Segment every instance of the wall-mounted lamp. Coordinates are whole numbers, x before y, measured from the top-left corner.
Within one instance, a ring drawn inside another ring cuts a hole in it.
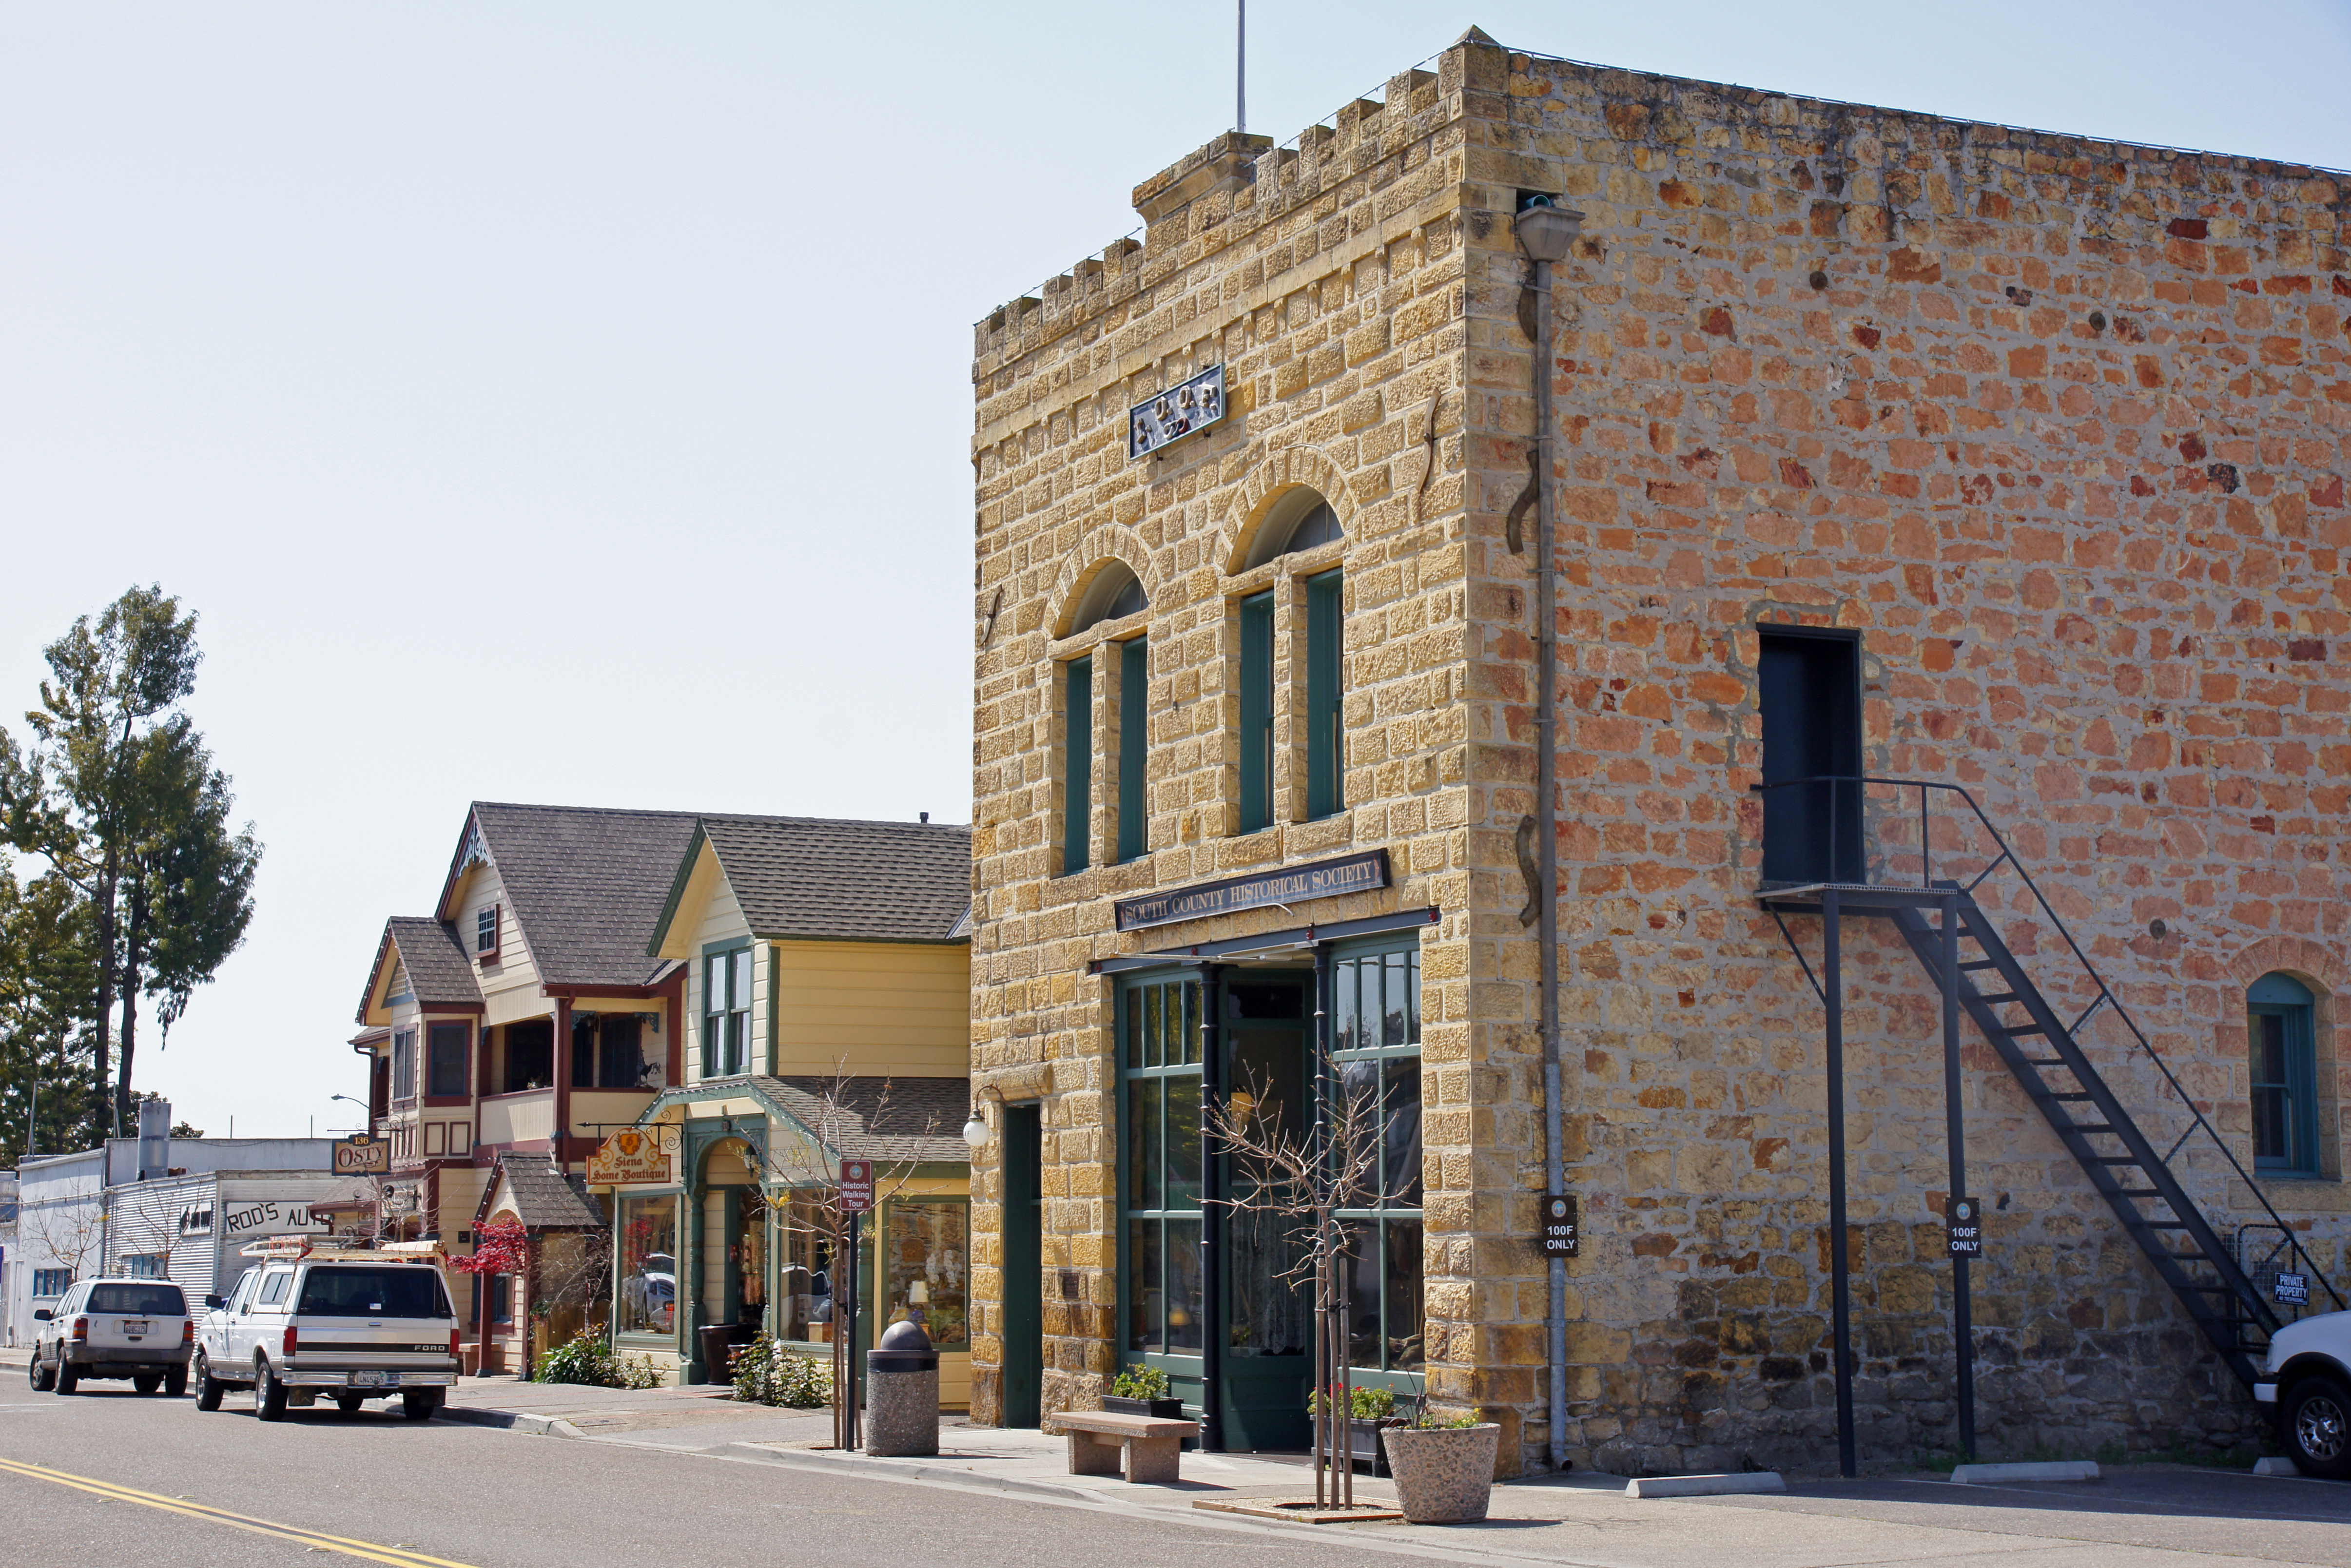
[[[983,1148],[992,1140],[993,1133],[984,1114],[984,1099],[991,1096],[999,1107],[1004,1103],[1001,1092],[992,1085],[981,1085],[974,1096],[969,1116],[962,1131],[967,1145],[976,1150]]]

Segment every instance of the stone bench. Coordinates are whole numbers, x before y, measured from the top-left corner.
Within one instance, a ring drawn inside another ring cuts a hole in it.
[[[1182,1440],[1198,1435],[1197,1422],[1092,1411],[1055,1413],[1049,1418],[1064,1430],[1069,1443],[1068,1472],[1074,1475],[1122,1475],[1128,1483],[1178,1481]]]

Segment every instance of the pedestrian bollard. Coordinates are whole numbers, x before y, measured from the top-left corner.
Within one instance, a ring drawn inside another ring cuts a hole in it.
[[[939,1451],[939,1357],[923,1324],[914,1318],[889,1326],[876,1349],[869,1352],[864,1451],[877,1457],[935,1456]]]

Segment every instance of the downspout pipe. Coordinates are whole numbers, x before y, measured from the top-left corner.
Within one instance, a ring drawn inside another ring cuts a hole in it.
[[[1584,216],[1538,195],[1516,214],[1514,234],[1531,264],[1534,312],[1533,378],[1538,504],[1535,612],[1538,656],[1537,758],[1541,1033],[1544,1090],[1545,1194],[1553,1197],[1565,1195],[1558,964],[1556,795],[1558,747],[1554,453],[1552,266],[1567,257]],[[1553,1255],[1548,1261],[1547,1357],[1549,1461],[1553,1472],[1566,1469],[1566,1260]]]

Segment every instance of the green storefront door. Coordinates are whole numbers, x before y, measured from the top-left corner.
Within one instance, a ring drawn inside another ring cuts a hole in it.
[[[1296,1272],[1303,1253],[1297,1235],[1307,1227],[1303,1217],[1253,1210],[1246,1206],[1257,1189],[1247,1159],[1223,1155],[1222,1187],[1236,1205],[1226,1209],[1221,1341],[1227,1347],[1222,1367],[1224,1441],[1228,1450],[1302,1450],[1311,1446],[1311,1422],[1305,1406],[1312,1381],[1311,1286]],[[1228,973],[1224,987],[1224,1090],[1236,1118],[1246,1113],[1251,1129],[1302,1139],[1311,1113],[1312,1092],[1311,1035],[1312,974],[1248,970]]]

